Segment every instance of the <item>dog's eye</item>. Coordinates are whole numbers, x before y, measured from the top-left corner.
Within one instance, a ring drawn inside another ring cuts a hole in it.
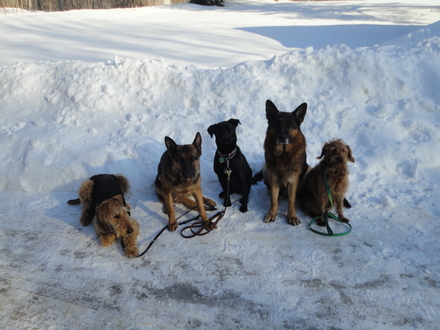
[[[119,219],[122,217],[118,214],[119,215],[115,215],[114,218]]]
[[[197,161],[197,157],[195,156],[191,156],[191,160],[193,163],[196,159]]]

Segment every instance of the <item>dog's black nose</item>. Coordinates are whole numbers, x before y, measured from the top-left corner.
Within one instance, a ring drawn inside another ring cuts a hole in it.
[[[129,227],[129,229],[128,227],[126,233],[129,234],[131,234],[133,232],[133,228]]]

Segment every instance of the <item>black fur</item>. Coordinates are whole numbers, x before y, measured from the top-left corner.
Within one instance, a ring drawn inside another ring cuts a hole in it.
[[[111,198],[118,195],[122,195],[124,200],[124,207],[126,204],[124,197],[124,193],[121,188],[117,179],[114,175],[106,174],[101,174],[90,177],[90,180],[94,182],[94,187],[92,195],[93,203],[94,201],[95,206],[99,206],[102,202]]]
[[[237,144],[236,128],[240,122],[238,119],[232,119],[209,126],[208,132],[212,138],[214,134],[216,138],[217,151],[214,156],[214,170],[217,175],[223,190],[218,197],[224,198],[224,206],[231,206],[230,198],[226,196],[228,181],[228,177],[226,172],[228,165],[231,171],[229,194],[235,193],[242,194],[240,211],[245,213],[248,209],[248,202],[251,185],[252,175],[252,171],[246,159]]]

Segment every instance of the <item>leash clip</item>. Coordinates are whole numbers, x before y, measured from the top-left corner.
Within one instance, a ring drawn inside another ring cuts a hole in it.
[[[227,180],[230,181],[230,175],[231,177],[232,170],[228,167],[224,172],[227,176]]]

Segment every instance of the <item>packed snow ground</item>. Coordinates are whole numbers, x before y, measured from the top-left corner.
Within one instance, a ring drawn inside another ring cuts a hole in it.
[[[0,250],[0,324],[4,329],[29,328],[104,328],[108,329],[225,328],[278,329],[282,328],[431,329],[438,327],[440,307],[439,225],[440,127],[440,12],[435,0],[409,1],[379,1],[333,2],[226,2],[226,8],[205,8],[190,4],[122,10],[55,13],[4,12],[0,17],[0,143]],[[191,143],[197,131],[203,138],[202,171],[204,194],[221,203],[218,194],[221,188],[211,167],[216,144],[205,131],[211,124],[231,118],[239,118],[238,143],[255,173],[263,165],[263,144],[266,127],[264,104],[270,98],[281,110],[292,111],[303,101],[310,105],[302,129],[307,139],[308,164],[315,165],[323,143],[333,138],[341,138],[352,148],[356,163],[350,165],[350,188],[347,196],[354,208],[345,211],[353,226],[352,234],[336,238],[318,236],[307,229],[309,218],[299,210],[300,226],[294,227],[286,224],[286,201],[281,202],[277,222],[266,225],[262,220],[269,207],[269,195],[263,183],[252,188],[248,213],[239,213],[238,196],[233,196],[233,204],[214,232],[188,241],[166,230],[145,257],[127,260],[119,244],[105,248],[100,247],[93,228],[79,225],[81,206],[68,206],[65,201],[75,197],[82,180],[99,173],[122,173],[128,177],[133,187],[127,198],[141,227],[139,246],[143,250],[167,221],[153,188],[158,162],[165,148],[163,140],[167,134],[179,143]]]

